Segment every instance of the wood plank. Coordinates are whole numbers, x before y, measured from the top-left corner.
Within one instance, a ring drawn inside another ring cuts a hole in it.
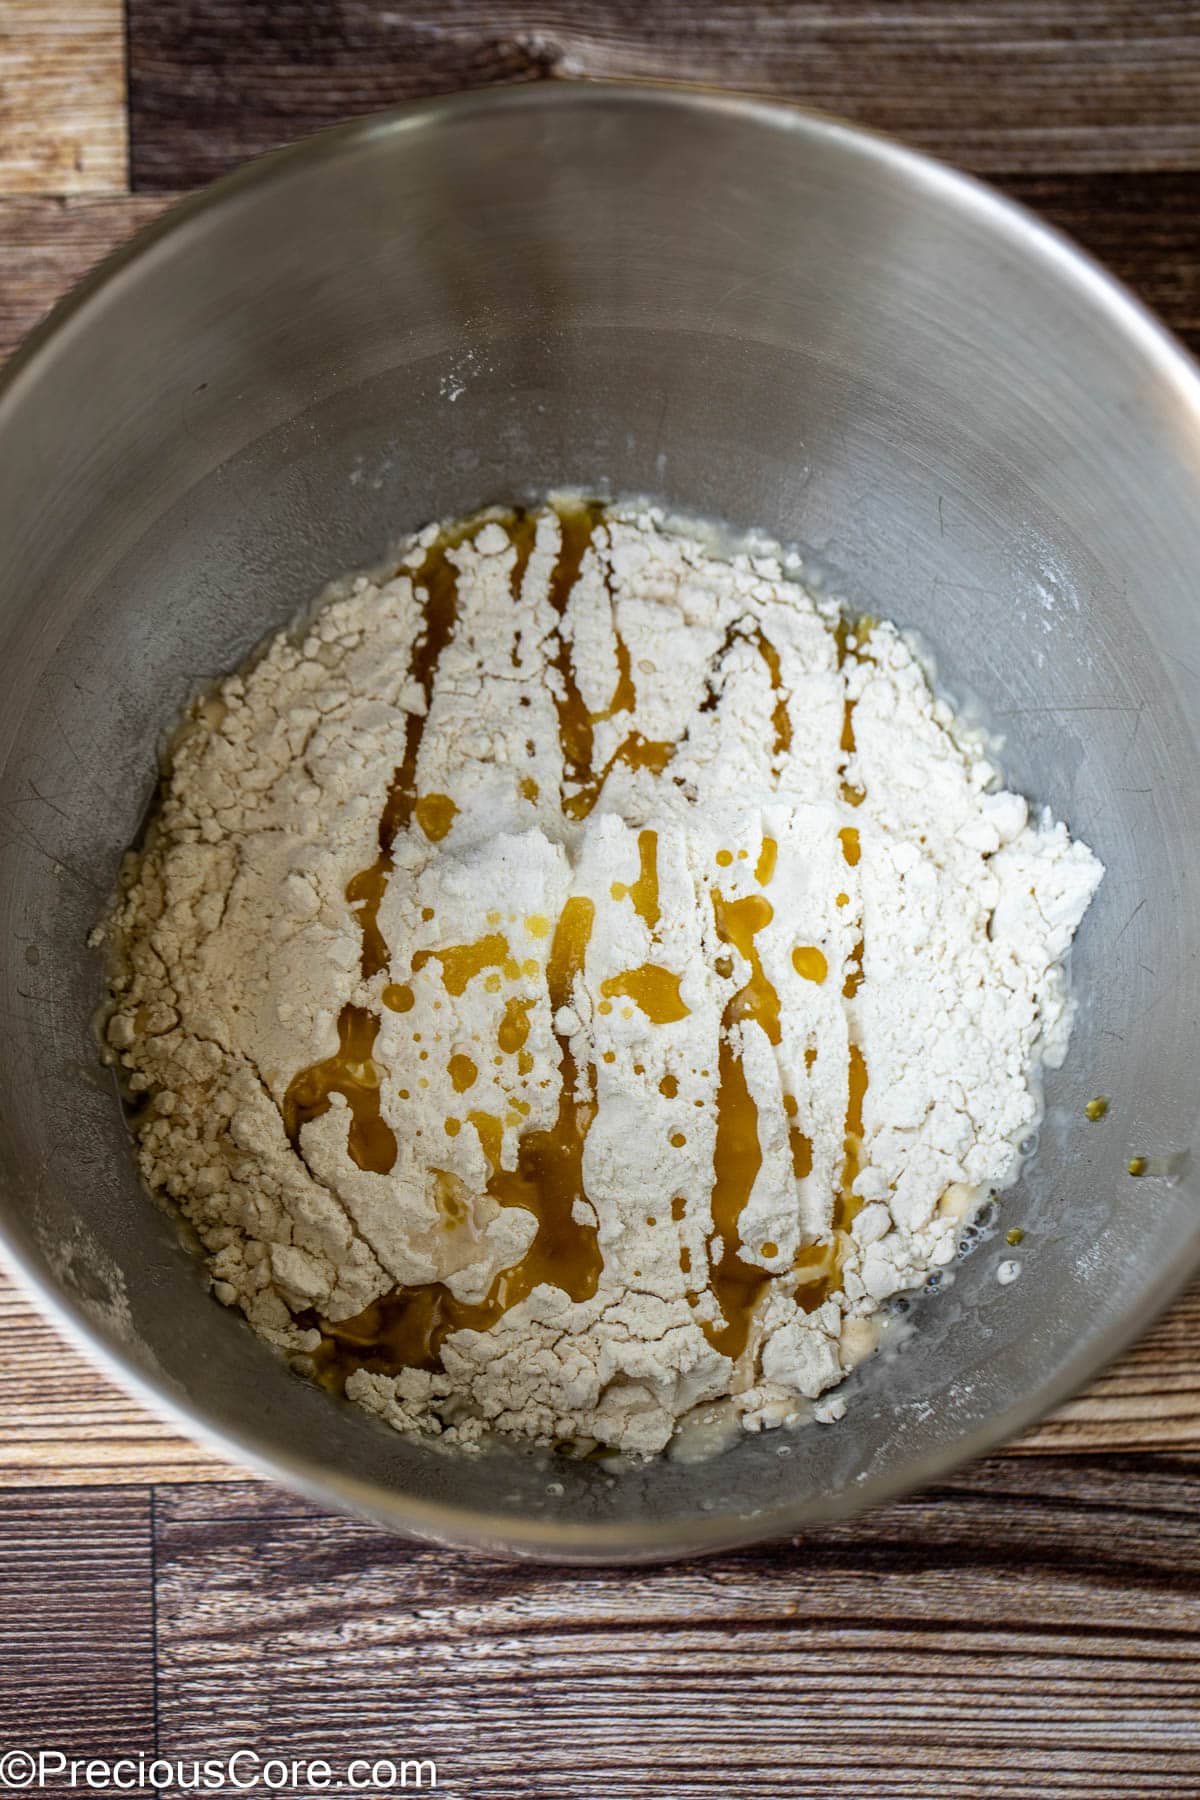
[[[179,189],[210,178],[233,163],[334,121],[418,95],[545,77],[654,78],[713,85],[791,99],[885,130],[977,171],[1195,167],[1200,163],[1200,15],[1189,0],[1165,0],[1151,9],[1129,0],[994,0],[982,8],[903,0],[766,0],[750,7],[741,0],[659,0],[653,7],[582,0],[414,0],[383,8],[371,0],[318,4],[272,0],[129,0],[132,184],[135,189]]]
[[[408,1546],[363,1524],[315,1513],[264,1488],[175,1489],[157,1508],[160,1732],[164,1754],[187,1755],[269,1737],[274,1752],[342,1761],[355,1754],[434,1757],[442,1790],[503,1800],[653,1796],[708,1800],[724,1795],[941,1797],[1195,1794],[1200,1784],[1200,1545],[1192,1525],[1199,1461],[1154,1464],[1137,1459],[982,1463],[943,1489],[804,1541],[654,1570],[544,1569]]]
[[[59,1335],[18,1287],[0,1274],[0,1339],[5,1353],[0,1360],[0,1489],[107,1487],[154,1482],[225,1480],[238,1472],[154,1416],[115,1385]]]
[[[74,1757],[126,1755],[152,1751],[154,1740],[154,1646],[150,1493],[94,1490],[86,1494],[0,1494],[0,1749],[59,1750]]]
[[[1003,175],[995,177],[998,186],[1069,235],[1136,292],[1194,352],[1200,349],[1200,173],[1174,171],[1143,173],[1126,169],[1111,173],[1037,176]]]
[[[0,193],[92,194],[125,191],[128,175],[125,70],[125,21],[122,0],[74,0],[67,6],[52,0],[6,0],[0,12]]]
[[[125,197],[96,199],[33,197],[0,199],[0,359],[9,354],[52,305],[100,259],[170,204],[170,196]]]

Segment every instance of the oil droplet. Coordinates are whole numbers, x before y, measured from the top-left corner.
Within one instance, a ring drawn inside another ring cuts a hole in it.
[[[688,1275],[691,1270],[691,1252],[688,1246],[685,1245],[680,1247],[679,1258],[679,1266],[681,1271],[684,1275]]]
[[[476,1081],[478,1074],[477,1066],[469,1056],[463,1053],[456,1053],[450,1057],[447,1067],[455,1090],[459,1093],[466,1092]]]
[[[757,1022],[774,1046],[782,1039],[779,1018],[780,1004],[774,988],[765,976],[755,941],[756,935],[773,919],[773,908],[762,895],[751,895],[731,902],[714,889],[712,896],[717,931],[722,940],[734,947],[749,964],[751,973],[747,982],[733,997],[726,1009],[725,1023],[749,1018]]]
[[[565,631],[560,629],[553,664],[559,678],[554,694],[564,766],[564,782],[583,787],[591,778],[593,751],[592,719],[580,695],[574,672],[571,643]],[[577,581],[602,512],[597,506],[576,505],[559,508],[560,549],[550,582],[550,602],[562,622],[574,586]]]
[[[861,1168],[861,1140],[863,1128],[863,1104],[869,1083],[865,1060],[859,1047],[851,1043],[849,1048],[848,1093],[844,1145],[844,1160],[839,1190],[834,1207],[835,1229],[847,1230],[865,1202],[852,1189]]]
[[[702,1328],[711,1346],[736,1362],[746,1348],[755,1304],[769,1276],[761,1267],[744,1261],[740,1253],[740,1219],[762,1163],[757,1108],[749,1091],[741,1060],[727,1040],[727,1029],[719,1048],[716,1130],[713,1158],[712,1219],[719,1251],[714,1255],[710,1248],[710,1283],[724,1323],[703,1322]]]
[[[671,1135],[670,1142],[673,1147],[680,1148],[686,1145],[687,1140],[685,1135],[681,1132],[676,1132]]]
[[[843,827],[837,834],[841,843],[845,862],[852,867],[859,863],[861,852],[859,833],[857,828],[851,827]]]
[[[678,1079],[672,1074],[668,1073],[664,1075],[659,1084],[659,1092],[668,1099],[674,1099],[678,1093]]]
[[[592,716],[594,722],[607,721],[620,713],[633,711],[636,704],[636,689],[632,678],[630,653],[625,642],[617,630],[614,619],[615,650],[618,669],[617,681],[608,707],[603,711]]]
[[[1011,1246],[1016,1246],[1023,1242],[1025,1235],[1024,1230],[1018,1227],[1014,1227],[1007,1231],[1006,1236],[1006,1242]]]
[[[407,714],[404,749],[400,765],[395,769],[378,827],[379,854],[374,863],[351,877],[344,894],[356,913],[362,938],[361,969],[367,979],[388,965],[388,951],[376,920],[392,867],[391,849],[398,833],[412,822],[416,804],[416,776],[418,759],[437,671],[443,653],[453,637],[457,622],[457,571],[447,552],[468,540],[485,520],[478,516],[441,535],[431,544],[420,567],[411,574],[415,594],[423,595],[424,628],[412,651],[409,674],[422,690],[425,706]]]
[[[493,1114],[470,1113],[491,1171],[487,1192],[502,1205],[519,1207],[533,1214],[538,1230],[521,1260],[499,1274],[485,1300],[477,1304],[458,1301],[442,1282],[397,1287],[354,1319],[336,1322],[316,1318],[325,1340],[314,1359],[321,1377],[342,1382],[353,1368],[392,1374],[405,1367],[437,1368],[445,1336],[460,1329],[489,1330],[506,1311],[544,1282],[562,1288],[576,1303],[593,1297],[602,1265],[595,1225],[580,1225],[573,1216],[576,1200],[587,1200],[582,1181],[583,1148],[595,1106],[576,1100],[577,1072],[567,1040],[559,1038],[561,1087],[557,1122],[552,1130],[528,1132],[518,1143],[516,1170],[501,1168],[502,1124]],[[573,896],[567,903],[554,934],[546,972],[553,1011],[569,1002],[574,981],[582,967],[595,913],[591,900]]]
[[[1139,1155],[1128,1162],[1128,1174],[1133,1177],[1140,1177],[1146,1174],[1149,1166],[1148,1159]]]
[[[792,740],[792,729],[781,677],[781,667],[779,653],[760,628],[756,635],[756,645],[768,668],[772,690],[776,697],[772,713],[774,740],[773,750],[776,758],[785,754],[790,749]]]
[[[509,946],[502,934],[496,932],[487,935],[475,943],[441,949],[418,950],[411,959],[414,974],[435,958],[441,963],[445,988],[452,996],[461,996],[472,978],[489,966],[502,966],[509,957]]]
[[[775,839],[764,836],[756,864],[755,877],[760,886],[766,886],[771,882],[776,868],[778,847]]]
[[[500,1167],[502,1150],[503,1124],[497,1116],[481,1110],[470,1111],[468,1117],[478,1136],[490,1173],[494,1175]]]
[[[368,868],[357,872],[347,883],[344,893],[354,913],[361,935],[360,967],[367,980],[389,965],[389,950],[376,920],[386,887],[391,865],[390,855],[384,855]]]
[[[797,973],[804,979],[817,984],[824,982],[828,972],[827,960],[819,948],[812,946],[799,946],[793,950],[792,961]]]
[[[526,917],[524,922],[526,930],[530,936],[540,940],[548,936],[551,928],[549,919],[543,915],[537,914]]]
[[[530,998],[512,996],[507,1000],[503,1016],[497,1032],[497,1039],[500,1049],[508,1054],[514,1054],[524,1046],[530,1029],[528,1012],[533,1002]]]
[[[795,1180],[802,1180],[811,1173],[813,1156],[812,1139],[801,1130],[796,1122],[798,1107],[794,1095],[784,1095],[784,1108],[788,1123],[789,1146]]]
[[[864,942],[860,939],[853,950],[843,985],[843,997],[852,998],[857,994],[864,978],[863,969]]]
[[[657,832],[647,829],[640,832],[638,840],[640,870],[639,875],[631,884],[613,881],[610,891],[614,900],[631,899],[636,911],[652,932],[656,929],[660,918],[659,892],[657,868]]]
[[[444,1129],[447,1136],[454,1137],[458,1135],[461,1130],[461,1121],[454,1117],[445,1118],[444,1125]]]
[[[820,1306],[833,1290],[838,1275],[840,1262],[840,1244],[838,1238],[820,1240],[802,1248],[793,1260],[793,1272],[801,1277],[794,1294],[795,1302],[806,1314],[810,1314]]]
[[[391,983],[383,988],[381,997],[384,1005],[398,1013],[405,1013],[411,1010],[416,1002],[412,988],[408,985]]]
[[[763,1243],[760,1247],[760,1255],[765,1258],[772,1259],[778,1255],[778,1246],[773,1242],[769,1241]]]
[[[537,534],[537,516],[522,509],[516,509],[508,522],[508,532],[514,551],[513,563],[510,574],[510,594],[514,601],[519,601],[523,593],[524,579]],[[519,646],[514,642],[512,653],[513,665],[519,665]]]
[[[1088,1102],[1084,1109],[1087,1117],[1091,1121],[1096,1122],[1104,1118],[1109,1110],[1109,1099],[1105,1096],[1097,1096]]]
[[[345,1098],[351,1116],[347,1144],[349,1156],[360,1169],[386,1175],[394,1165],[397,1147],[394,1135],[381,1115],[378,1072],[371,1056],[380,1021],[364,1008],[348,1005],[342,1008],[338,1021],[339,1048],[333,1055],[299,1072],[290,1082],[284,1098],[283,1115],[286,1132],[293,1146],[298,1146],[303,1126],[327,1113],[334,1092]]]
[[[843,780],[840,785],[840,794],[843,801],[852,807],[856,808],[860,806],[866,798],[865,789]]]
[[[519,784],[519,790],[523,798],[532,803],[536,803],[539,797],[539,784],[534,778],[526,776],[522,778]]]
[[[654,1024],[672,1023],[689,1016],[689,1009],[680,998],[680,976],[655,964],[644,964],[637,968],[606,979],[600,983],[601,994],[610,1000],[615,996],[623,996],[632,1000]],[[623,1016],[632,1016],[630,1011]]]
[[[632,769],[643,768],[660,775],[675,754],[675,743],[663,740],[648,740],[636,731],[626,738],[599,772],[594,773],[580,791],[564,798],[562,811],[573,821],[581,820],[590,814],[613,768],[619,763]]]
[[[732,865],[734,858],[732,852],[726,849],[721,849],[716,854],[715,860],[720,867],[728,867]]]
[[[671,1203],[671,1212],[672,1220],[677,1223],[682,1221],[686,1213],[687,1205],[686,1197],[676,1196]]]
[[[562,751],[564,787],[575,790],[564,797],[563,810],[570,819],[581,820],[591,812],[608,776],[617,762],[661,773],[674,753],[674,744],[647,740],[635,731],[624,740],[600,772],[593,768],[595,722],[631,708],[635,698],[627,651],[617,633],[618,682],[609,709],[595,716],[588,712],[577,685],[568,635],[560,629],[553,664],[559,678],[554,696]],[[561,621],[604,511],[603,505],[571,503],[558,507],[561,535],[559,555],[550,582],[550,600]]]
[[[849,897],[847,893],[840,891],[836,897],[835,905],[839,908],[845,907],[849,902]]]
[[[442,793],[430,793],[417,799],[414,810],[417,824],[431,842],[440,842],[446,837],[459,810],[453,799]]]

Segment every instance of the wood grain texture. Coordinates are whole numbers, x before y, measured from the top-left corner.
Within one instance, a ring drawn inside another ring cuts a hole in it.
[[[1165,0],[1153,8],[1122,0],[995,0],[970,8],[944,0],[773,0],[707,0],[653,0],[402,0],[387,6],[360,0],[129,0],[131,165],[134,189],[178,188],[208,179],[237,161],[337,120],[419,95],[543,77],[656,78],[708,84],[797,100],[891,132],[975,171],[1018,171],[1192,168],[1200,165],[1200,15],[1190,0]]]
[[[98,1492],[86,1494],[0,1494],[0,1748],[56,1749],[75,1756],[114,1755],[152,1749],[154,1738],[154,1646],[152,1574],[151,1500],[148,1492]]]
[[[0,198],[0,360],[9,354],[58,299],[100,259],[170,204],[168,196],[116,196],[104,199],[52,198]]]
[[[171,1756],[251,1741],[337,1762],[352,1755],[433,1756],[443,1791],[498,1800],[632,1799],[715,1800],[722,1795],[941,1797],[1194,1794],[1200,1790],[1200,1546],[1193,1528],[1197,1459],[982,1462],[945,1487],[804,1541],[651,1571],[525,1568],[403,1544],[363,1524],[317,1514],[267,1488],[184,1488],[161,1496],[156,1511],[160,1745]]]
[[[121,192],[127,188],[127,127],[125,73],[125,21],[122,0],[6,0],[0,11],[0,193],[71,194]]]
[[[226,1479],[238,1472],[159,1420],[115,1385],[60,1336],[9,1278],[0,1278],[0,1488],[68,1488]]]

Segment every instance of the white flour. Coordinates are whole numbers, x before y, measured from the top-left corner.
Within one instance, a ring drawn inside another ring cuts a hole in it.
[[[1037,1110],[1037,1067],[1064,1055],[1070,1012],[1062,960],[1103,871],[1089,851],[1005,790],[887,623],[855,637],[766,556],[727,558],[652,514],[544,510],[528,519],[478,521],[455,542],[427,531],[383,586],[363,580],[196,707],[177,740],[162,803],[106,927],[112,1006],[106,1040],[144,1106],[135,1125],[142,1173],[192,1220],[208,1252],[216,1293],[291,1357],[401,1428],[476,1442],[487,1428],[648,1453],[664,1448],[682,1415],[713,1402],[749,1430],[791,1419],[871,1349],[879,1304],[953,1258],[963,1221],[989,1189],[1012,1181]]]

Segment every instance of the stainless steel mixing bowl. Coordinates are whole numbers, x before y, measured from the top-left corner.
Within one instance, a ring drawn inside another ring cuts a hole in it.
[[[1185,1160],[1196,1127],[1200,806],[1200,386],[1191,364],[1144,312],[1069,245],[989,192],[890,143],[803,113],[726,98],[550,85],[433,103],[343,128],[245,170],[176,210],[85,282],[15,360],[0,394],[0,1083],[0,1201],[5,1239],[25,1277],[125,1383],[196,1434],[321,1500],[439,1540],[573,1559],[654,1557],[806,1528],[908,1487],[1010,1435],[1081,1382],[1145,1324],[1198,1260],[1197,1180]],[[199,1267],[134,1180],[123,1119],[89,1032],[100,976],[85,942],[152,794],[158,739],[196,684],[230,667],[337,572],[371,562],[406,527],[557,484],[606,485],[800,540],[848,601],[917,628],[937,654],[941,681],[1007,734],[1006,771],[1096,848],[1109,870],[1074,957],[1081,1008],[1068,1068],[1049,1080],[1041,1148],[1002,1216],[1027,1231],[1015,1284],[995,1280],[1003,1239],[975,1250],[947,1290],[914,1303],[912,1341],[855,1378],[844,1423],[752,1438],[708,1466],[661,1462],[622,1475],[506,1445],[471,1461],[406,1441],[299,1380],[206,1292]],[[1132,1154],[1170,1157],[1171,1178],[1127,1176]],[[1103,1124],[1083,1117],[1095,1093],[1114,1100]]]

